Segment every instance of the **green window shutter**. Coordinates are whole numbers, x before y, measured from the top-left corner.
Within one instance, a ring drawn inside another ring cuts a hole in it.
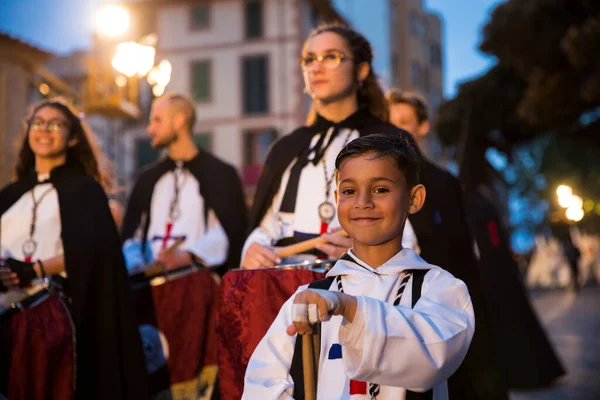
[[[210,77],[211,70],[209,61],[196,61],[192,63],[192,93],[193,99],[197,102],[206,102],[211,100],[211,75]]]
[[[268,61],[266,56],[250,56],[243,59],[242,63],[243,75],[243,108],[244,114],[252,115],[253,114],[264,114],[269,112],[269,96]]]
[[[248,0],[245,4],[245,37],[248,39],[260,38],[263,37],[263,2],[258,0]]]
[[[205,29],[209,27],[210,21],[210,4],[204,4],[200,5],[195,5],[191,7],[190,14],[190,27],[193,29]]]

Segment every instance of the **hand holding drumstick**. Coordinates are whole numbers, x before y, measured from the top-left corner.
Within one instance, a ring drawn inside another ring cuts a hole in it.
[[[271,267],[281,263],[281,258],[308,251],[316,248],[325,253],[331,258],[338,258],[347,251],[352,246],[352,242],[344,231],[340,230],[330,234],[322,235],[316,238],[307,240],[300,243],[284,247],[274,248],[270,248],[257,243],[250,245],[242,261],[242,268],[247,269],[257,269]]]

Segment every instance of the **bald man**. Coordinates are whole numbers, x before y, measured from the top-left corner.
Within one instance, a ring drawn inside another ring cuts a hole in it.
[[[193,138],[193,130],[196,120],[194,103],[186,97],[177,93],[170,93],[156,99],[153,103],[147,130],[154,148],[167,150],[167,157],[149,166],[142,171],[131,193],[123,222],[122,235],[128,268],[132,268],[139,264],[160,263],[168,269],[176,269],[192,265],[200,265],[212,268],[221,273],[232,267],[238,267],[241,249],[247,228],[246,209],[240,179],[235,169],[207,152],[198,148]],[[165,251],[178,240],[183,240],[176,251]]]

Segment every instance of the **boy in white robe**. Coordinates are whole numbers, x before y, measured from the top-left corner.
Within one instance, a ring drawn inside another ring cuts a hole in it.
[[[427,392],[435,400],[448,399],[446,379],[456,371],[465,356],[474,333],[474,312],[466,285],[441,268],[427,263],[411,249],[402,249],[403,226],[409,213],[417,213],[425,201],[425,188],[418,184],[419,157],[413,141],[409,136],[376,134],[360,138],[349,143],[336,158],[338,215],[341,226],[353,240],[353,249],[328,272],[327,277],[334,278],[328,290],[300,288],[283,306],[279,314],[251,357],[245,376],[244,399],[294,399],[295,385],[304,385],[294,381],[290,373],[297,334],[312,333],[311,323],[322,321],[320,355],[317,382],[317,399],[395,399],[418,398],[419,394],[407,392]],[[412,281],[417,270],[428,270],[423,279],[420,298],[412,308]]]

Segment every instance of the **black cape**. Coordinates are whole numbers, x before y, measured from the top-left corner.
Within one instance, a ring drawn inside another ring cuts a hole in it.
[[[565,371],[536,316],[530,304],[516,263],[511,254],[507,235],[498,217],[493,204],[476,190],[469,190],[464,194],[470,220],[480,253],[481,273],[483,286],[486,290],[487,304],[494,317],[492,321],[496,339],[497,354],[502,354],[499,358],[500,364],[506,372],[509,388],[531,389],[550,385],[555,379],[563,375]]]
[[[247,212],[241,183],[235,168],[204,151],[200,150],[198,155],[190,161],[184,162],[184,167],[188,169],[199,182],[200,194],[204,200],[206,215],[209,209],[213,209],[229,239],[229,249],[226,264],[218,268],[218,272],[222,274],[229,269],[239,267],[241,251],[244,242],[247,229]],[[124,241],[134,236],[142,221],[142,215],[146,216],[142,230],[144,237],[144,244],[150,224],[151,217],[150,208],[153,191],[158,180],[166,173],[177,168],[175,163],[171,158],[166,158],[144,169],[137,180],[130,196],[123,222],[122,239]]]
[[[420,182],[427,188],[427,197],[423,208],[420,212],[409,217],[421,249],[421,255],[426,261],[444,268],[467,284],[475,308],[476,330],[468,353],[463,363],[455,375],[449,379],[449,388],[453,397],[464,399],[507,399],[507,393],[504,379],[496,363],[486,310],[485,301],[482,294],[479,273],[473,249],[473,240],[467,224],[461,190],[458,180],[451,175],[421,157]],[[334,124],[319,116],[313,125],[299,128],[290,134],[281,138],[272,145],[261,174],[250,218],[250,230],[255,229],[259,225],[270,206],[280,186],[283,173],[293,160],[306,150],[314,135]],[[404,131],[371,115],[366,109],[361,109],[340,124],[344,127],[358,130],[360,136],[378,133],[399,134]]]
[[[118,233],[109,208],[107,196],[100,185],[78,168],[65,165],[52,170],[49,181],[54,185],[58,195],[67,280],[72,316],[76,331],[77,364],[76,399],[149,399],[146,367],[137,325],[135,321],[134,310]],[[37,176],[34,174],[7,186],[0,193],[0,216],[10,207],[37,184]]]

